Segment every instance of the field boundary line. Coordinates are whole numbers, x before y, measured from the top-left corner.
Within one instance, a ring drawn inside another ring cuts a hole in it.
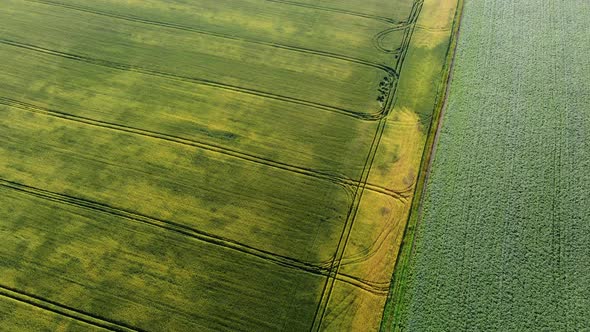
[[[311,107],[322,111],[326,111],[347,116],[358,119],[368,121],[372,121],[380,119],[384,116],[382,109],[375,113],[368,113],[349,110],[341,107],[328,105],[306,100],[243,87],[195,77],[179,75],[138,66],[115,62],[108,60],[98,59],[80,55],[45,48],[30,44],[2,38],[0,38],[0,44],[7,45],[35,52],[86,63],[93,65],[119,70],[166,78],[230,91],[275,100]]]
[[[0,186],[15,191],[49,201],[110,215],[120,218],[149,225],[203,242],[259,258],[277,265],[321,276],[328,276],[326,267],[253,247],[231,239],[202,231],[180,223],[149,216],[136,212],[94,201],[69,195],[58,193],[43,189],[0,178]],[[341,273],[338,280],[363,290],[375,294],[387,294],[389,286],[378,282],[374,282]]]
[[[312,49],[301,47],[270,42],[214,32],[179,24],[146,19],[140,17],[109,12],[97,10],[85,7],[53,1],[43,0],[23,0],[29,2],[43,4],[50,6],[57,6],[90,14],[128,21],[138,23],[162,27],[190,32],[243,42],[251,43],[260,45],[320,56],[339,60],[358,64],[382,70],[393,77],[397,78],[398,74],[394,69],[388,66],[371,61],[358,58],[337,53]],[[399,30],[405,28],[405,24],[400,24],[400,26],[388,29],[392,31]]]
[[[54,313],[58,315],[70,318],[93,326],[112,331],[121,332],[145,332],[145,330],[132,326],[122,322],[116,322],[95,314],[90,313],[68,306],[59,303],[39,296],[28,293],[21,290],[0,284],[0,295],[22,303],[30,305],[40,309]]]
[[[351,191],[353,186],[357,185],[356,181],[343,175],[332,174],[305,167],[297,166],[277,161],[217,145],[144,129],[122,125],[114,123],[74,115],[56,110],[45,108],[39,106],[9,98],[0,96],[0,104],[30,112],[47,116],[57,117],[63,120],[76,122],[105,129],[115,130],[132,134],[171,142],[229,156],[246,161],[251,162],[321,180],[330,182],[343,187],[347,192]],[[401,201],[407,201],[408,197],[406,192],[399,192],[377,185],[367,184],[369,190],[381,194],[389,196],[393,199]]]
[[[342,259],[348,243],[360,205],[362,198],[372,167],[375,158],[387,123],[387,117],[395,102],[397,95],[397,91],[399,80],[395,80],[395,85],[389,92],[387,98],[387,102],[383,109],[385,116],[379,120],[379,124],[374,136],[372,144],[367,156],[364,167],[353,197],[353,201],[349,209],[346,219],[330,268],[330,272],[323,289],[316,310],[310,330],[313,332],[320,330],[327,310],[332,292],[342,264]],[[423,0],[415,0],[408,16],[408,21],[411,27],[406,30],[402,44],[400,56],[397,59],[395,69],[400,73],[415,29],[415,24],[422,8]]]
[[[434,114],[431,118],[428,139],[423,153],[412,205],[402,237],[402,242],[399,249],[392,277],[392,281],[380,327],[380,331],[400,331],[402,315],[406,276],[410,261],[414,253],[417,229],[422,215],[423,202],[432,165],[443,122],[443,118],[445,113],[452,80],[461,22],[463,17],[464,0],[458,0],[449,45],[447,49],[446,61],[443,78],[440,80],[443,86],[439,88]],[[387,308],[391,306],[391,313],[387,314]]]

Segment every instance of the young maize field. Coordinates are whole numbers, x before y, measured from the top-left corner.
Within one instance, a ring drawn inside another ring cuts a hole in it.
[[[590,2],[583,0],[560,1],[554,0],[507,1],[501,0],[467,0],[464,7],[450,91],[437,146],[413,249],[411,263],[405,268],[403,296],[396,298],[397,304],[395,324],[388,326],[388,330],[417,331],[586,331],[590,325]]]

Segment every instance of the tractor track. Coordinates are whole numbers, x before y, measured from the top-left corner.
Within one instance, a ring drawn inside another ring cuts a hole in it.
[[[374,240],[371,244],[364,249],[357,252],[342,259],[341,265],[345,266],[366,261],[373,257],[380,252],[386,243],[386,241],[391,234],[398,230],[394,227],[386,227],[384,231],[380,232],[378,236]],[[397,222],[393,218],[389,217],[385,221],[385,225],[392,226]],[[388,205],[394,210],[393,204],[390,200]],[[389,283],[389,279],[388,281],[384,283]]]
[[[0,96],[0,104],[38,114],[59,118],[63,120],[75,122],[110,130],[118,131],[166,141],[187,146],[193,147],[212,152],[217,153],[266,166],[322,180],[331,182],[344,188],[347,192],[351,192],[358,183],[354,180],[345,176],[317,170],[310,168],[292,165],[217,145],[143,129],[74,115],[56,110],[41,107],[13,99]],[[404,201],[408,199],[406,192],[399,192],[380,186],[371,184],[367,184],[368,189],[374,192],[392,197],[394,199]]]
[[[320,110],[339,114],[362,120],[372,121],[383,118],[384,114],[382,110],[375,113],[368,113],[358,112],[339,107],[313,102],[298,98],[280,95],[259,90],[246,88],[211,80],[181,75],[155,70],[134,65],[119,63],[107,60],[93,58],[85,56],[49,49],[26,43],[0,38],[0,44],[7,45],[49,55],[86,63],[98,66],[130,72],[134,72],[147,75],[166,78],[194,84],[212,87],[239,93],[301,105],[311,107]]]
[[[384,40],[387,36],[389,34],[393,32],[402,30],[406,29],[411,25],[407,24],[393,27],[380,32],[373,37],[372,40],[375,47],[379,50],[384,53],[391,54],[398,54],[402,51],[401,46],[395,49],[388,49],[384,44]]]
[[[399,80],[395,80],[395,86],[389,91],[387,102],[383,107],[382,111],[385,116],[379,120],[379,125],[374,136],[372,145],[369,150],[360,180],[353,197],[353,201],[350,207],[329,271],[328,277],[324,285],[320,299],[318,303],[310,330],[313,332],[320,331],[329,304],[330,298],[342,264],[342,259],[345,253],[349,238],[353,228],[356,217],[367,181],[380,143],[387,120],[387,116],[393,107]],[[415,29],[415,24],[422,8],[423,0],[415,0],[408,18],[408,22],[411,27],[405,31],[400,53],[395,66],[397,73],[401,71],[413,33]]]
[[[40,296],[31,294],[11,287],[0,284],[0,296],[6,297],[16,301],[30,305],[40,309],[54,313],[58,315],[67,317],[84,323],[110,331],[123,332],[146,332],[146,331],[122,322],[117,322],[98,315],[80,310],[45,298]]]
[[[364,13],[342,9],[335,8],[331,7],[321,6],[310,4],[302,3],[294,1],[284,0],[264,0],[264,1],[289,5],[301,7],[314,9],[324,11],[333,12],[347,15],[376,20],[392,24],[396,24],[403,23],[386,17]]]
[[[47,49],[33,45],[0,38],[0,43],[74,60],[116,69],[169,78],[218,88],[311,107],[368,121],[379,121],[359,181],[349,180],[356,187],[343,229],[334,255],[329,267],[316,266],[287,257],[274,254],[247,246],[222,238],[218,238],[176,223],[152,218],[99,203],[87,201],[79,198],[53,193],[61,196],[52,196],[51,192],[40,189],[43,195],[8,186],[13,189],[23,191],[35,196],[62,203],[92,209],[168,229],[178,233],[212,243],[236,250],[269,260],[276,264],[290,267],[316,274],[327,276],[322,293],[311,327],[312,332],[320,330],[336,280],[344,282],[376,294],[388,294],[390,284],[368,282],[339,272],[363,193],[365,189],[387,194],[388,189],[367,183],[372,166],[387,122],[387,116],[391,110],[395,97],[399,73],[415,26],[415,22],[422,7],[422,0],[415,1],[406,26],[394,27],[376,35],[377,45],[382,46],[382,41],[392,29],[407,29],[401,47],[396,50],[389,50],[384,47],[377,47],[383,52],[399,54],[396,67],[389,72],[385,69],[381,68],[395,77],[395,87],[388,93],[387,102],[378,113],[362,113],[291,97],[274,94],[208,80],[162,72],[143,67],[125,64]],[[382,17],[283,0],[263,0],[267,1],[337,12],[362,17],[376,19],[395,24],[405,24]],[[365,61],[336,54],[264,42],[260,42],[265,45],[313,54],[327,56],[352,62]],[[50,1],[34,0],[34,2],[46,3]],[[180,29],[163,23],[162,26]],[[372,66],[377,64],[368,62],[363,64]],[[0,181],[0,185],[7,186],[5,181]],[[131,132],[144,130],[133,128]],[[174,139],[185,140],[181,138]]]
[[[213,32],[189,26],[173,23],[164,22],[146,19],[134,16],[107,12],[70,4],[52,1],[40,0],[23,0],[30,2],[43,4],[51,6],[55,6],[87,13],[117,19],[150,25],[185,31],[237,41],[250,43],[308,54],[315,55],[345,61],[362,65],[382,70],[392,76],[397,78],[398,75],[393,68],[387,66],[382,64],[358,58],[336,53],[277,43],[240,37],[233,35]],[[391,29],[402,29],[405,25],[399,26]]]
[[[329,300],[334,287],[335,282],[340,274],[339,271],[343,256],[346,250],[346,246],[354,225],[355,218],[359,208],[365,186],[362,181],[366,181],[370,172],[370,164],[373,162],[378,146],[377,142],[381,140],[384,130],[386,122],[383,118],[380,122],[375,134],[360,178],[361,180],[354,193],[352,203],[349,208],[343,228],[332,260],[329,266],[327,279],[322,290],[322,294],[318,303],[310,331],[319,331],[328,306]]]
[[[268,262],[285,267],[327,277],[327,268],[309,262],[305,262],[291,257],[277,254],[250,246],[231,239],[195,229],[180,223],[149,216],[136,212],[112,206],[107,204],[43,189],[0,178],[0,186],[25,194],[49,201],[81,208],[95,212],[107,214],[120,218],[146,224],[210,244],[239,252],[262,259]],[[387,294],[389,286],[352,276],[340,274],[338,280],[374,294]]]

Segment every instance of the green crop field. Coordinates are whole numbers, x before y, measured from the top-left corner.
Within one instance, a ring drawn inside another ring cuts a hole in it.
[[[378,330],[405,228],[443,87],[458,0],[289,1],[285,0],[127,0],[2,0],[0,14],[0,331],[237,331]]]
[[[440,138],[428,184],[412,262],[408,268],[405,297],[401,301],[395,330],[414,331],[587,331],[590,325],[590,99],[590,41],[588,37],[590,17],[590,2],[583,0],[562,1],[548,0],[513,1],[496,0],[468,1],[465,5],[448,104],[444,115]]]

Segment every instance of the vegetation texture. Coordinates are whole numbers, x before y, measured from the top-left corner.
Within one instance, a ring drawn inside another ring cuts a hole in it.
[[[487,0],[466,2],[450,96],[424,204],[423,219],[420,224],[403,318],[396,328],[408,331],[579,331],[587,329],[590,321],[590,213],[590,136],[590,88],[590,45],[587,32],[590,24],[590,4],[586,1],[518,1]]]
[[[234,0],[160,1],[3,0],[0,12],[0,246],[0,327],[12,331],[46,330],[57,331],[178,331],[377,330],[389,289],[391,275],[409,211],[448,48],[456,0],[398,0],[340,1]]]

